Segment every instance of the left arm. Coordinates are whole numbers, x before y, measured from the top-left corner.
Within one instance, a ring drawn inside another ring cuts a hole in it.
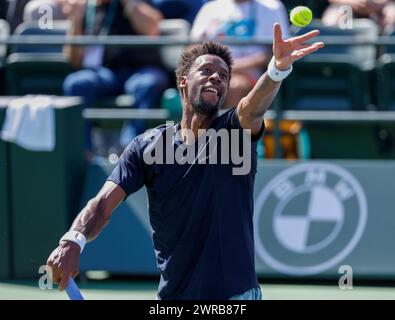
[[[281,82],[277,82],[271,79],[266,72],[261,76],[252,90],[239,103],[237,107],[237,113],[241,127],[245,129],[251,129],[251,133],[255,134],[259,132],[262,126],[263,118],[264,114],[273,101],[281,85]],[[277,22],[274,27],[274,34],[273,51],[276,67],[280,70],[284,70],[289,69],[294,62],[311,53],[325,46],[322,42],[318,42],[311,44],[303,44],[307,41],[318,35],[319,31],[315,30],[300,36],[291,38],[287,40],[282,40],[282,34],[280,25]]]

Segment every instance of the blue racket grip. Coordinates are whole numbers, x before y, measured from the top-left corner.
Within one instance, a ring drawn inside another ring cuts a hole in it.
[[[73,278],[70,278],[67,286],[65,289],[66,292],[70,300],[84,300],[84,298],[81,293]]]

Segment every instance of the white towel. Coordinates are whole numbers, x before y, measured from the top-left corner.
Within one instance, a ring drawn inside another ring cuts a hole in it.
[[[26,112],[27,97],[15,99],[10,101],[8,107],[6,111],[6,117],[3,126],[1,134],[1,138],[6,141],[13,142],[15,141],[18,135],[20,127]]]
[[[1,138],[6,141],[13,142],[26,149],[32,151],[53,151],[55,147],[55,114],[52,105],[52,97],[40,95],[36,96],[29,95],[24,97],[15,99],[10,102],[6,112],[6,117],[1,135]]]

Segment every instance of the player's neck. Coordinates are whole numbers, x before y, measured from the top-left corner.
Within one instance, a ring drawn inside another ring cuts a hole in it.
[[[216,115],[211,118],[205,115],[200,114],[186,108],[184,108],[182,118],[180,123],[181,127],[181,131],[182,139],[186,144],[192,144],[196,138],[205,131],[198,131],[202,129],[208,130],[216,117]],[[192,138],[189,133],[192,131],[193,135]]]

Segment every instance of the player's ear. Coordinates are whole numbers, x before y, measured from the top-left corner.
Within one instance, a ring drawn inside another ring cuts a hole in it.
[[[187,77],[183,76],[181,79],[179,84],[180,92],[182,100],[187,100]]]
[[[180,85],[179,83],[180,88],[183,88],[187,86],[187,77],[185,76],[183,76],[180,81]]]

